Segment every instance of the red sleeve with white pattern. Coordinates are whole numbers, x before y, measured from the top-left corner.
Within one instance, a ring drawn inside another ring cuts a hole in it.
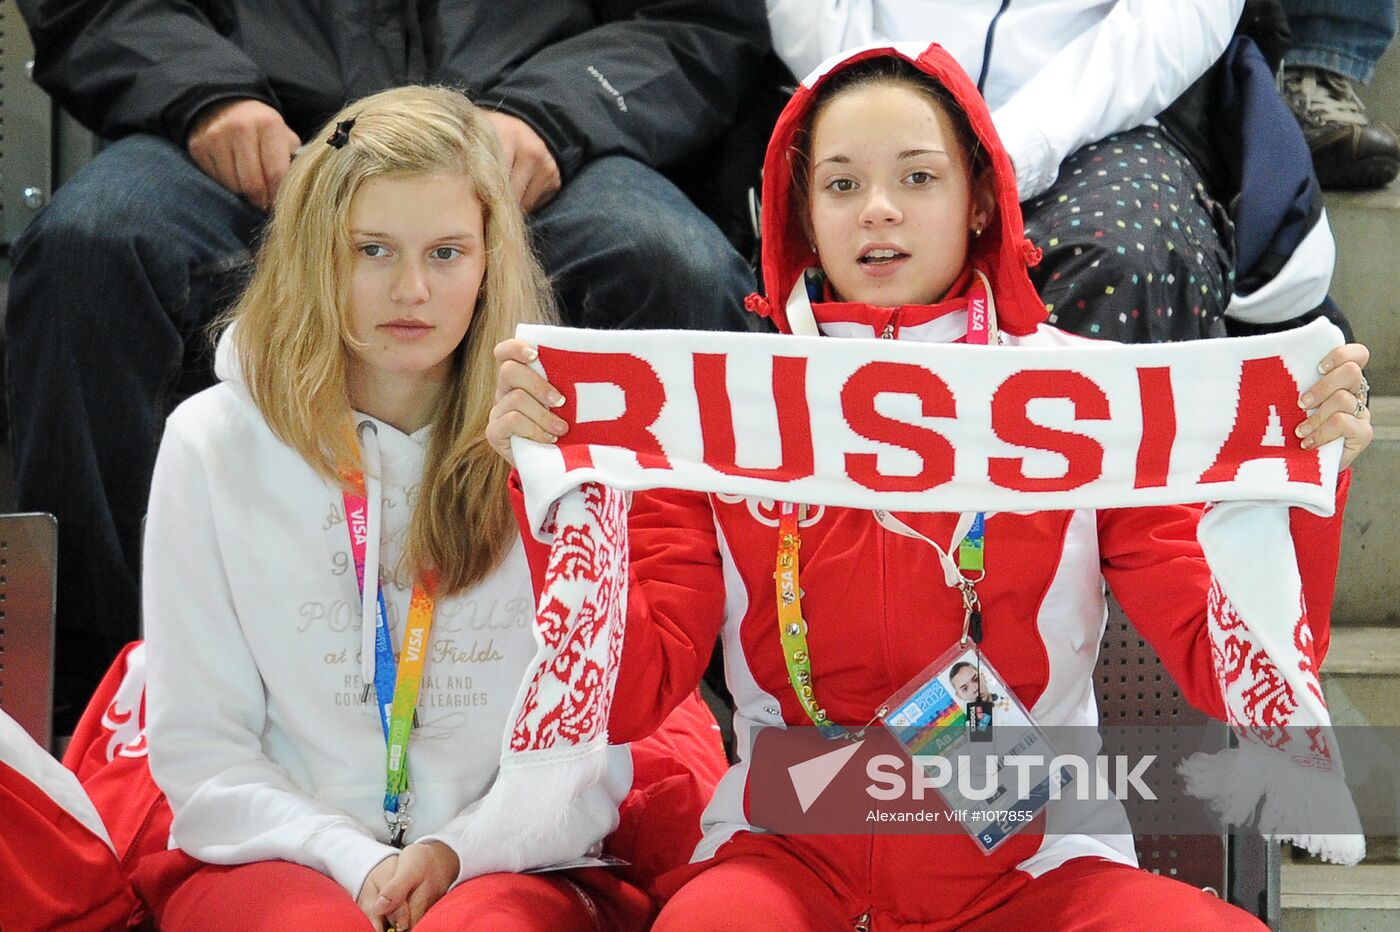
[[[667,490],[634,493],[628,524],[630,559],[627,626],[616,692],[609,720],[609,739],[614,743],[634,742],[651,734],[677,705],[696,690],[724,620],[724,581],[713,512],[705,494]],[[513,473],[511,483],[512,501],[520,526],[535,588],[539,592],[550,547],[529,533],[518,476]]]

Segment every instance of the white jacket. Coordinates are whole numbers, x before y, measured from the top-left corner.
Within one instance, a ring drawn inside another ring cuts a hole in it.
[[[145,543],[144,609],[149,655],[148,718],[151,770],[175,812],[170,841],[198,859],[225,865],[277,858],[308,866],[332,877],[354,897],[374,864],[394,853],[382,809],[386,747],[373,703],[362,702],[361,610],[339,488],[321,478],[271,432],[241,384],[226,382],[190,398],[170,417],[156,464]],[[569,813],[560,813],[558,836],[487,845],[472,826],[473,810],[495,778],[506,722],[535,651],[531,578],[518,541],[494,573],[468,593],[439,600],[409,754],[412,823],[406,840],[439,839],[456,849],[462,866],[459,879],[509,867],[495,860],[506,847],[516,850],[514,866],[535,867],[582,855],[617,824],[617,807],[632,782],[627,748],[612,748],[608,776],[586,790]],[[376,421],[381,457],[384,577],[396,566],[423,462],[427,428],[409,436]],[[397,648],[407,613],[410,590],[387,581],[384,590]]]
[[[1011,0],[997,22],[984,93],[1000,136],[1013,162],[1022,201],[1041,193],[1055,181],[1061,161],[1085,144],[1139,125],[1156,116],[1190,86],[1224,51],[1245,4],[1242,0]],[[938,41],[976,81],[982,70],[989,28],[1002,6],[1001,0],[766,0],[775,50],[799,79],[834,55],[869,43]]]

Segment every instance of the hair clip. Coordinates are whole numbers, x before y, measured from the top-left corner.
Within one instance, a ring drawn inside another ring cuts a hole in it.
[[[340,149],[344,147],[349,139],[349,134],[357,119],[352,117],[338,123],[332,135],[326,140],[327,144],[336,149]]]

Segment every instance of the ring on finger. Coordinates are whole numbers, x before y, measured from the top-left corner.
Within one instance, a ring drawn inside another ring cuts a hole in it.
[[[1367,405],[1369,401],[1370,387],[1368,381],[1363,373],[1361,379],[1361,383],[1353,392],[1357,397],[1363,407]]]
[[[1363,398],[1358,396],[1354,413],[1355,417],[1360,418],[1367,409],[1366,403]]]

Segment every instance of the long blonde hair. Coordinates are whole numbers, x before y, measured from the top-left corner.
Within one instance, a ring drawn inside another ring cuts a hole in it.
[[[489,447],[484,434],[495,394],[494,345],[512,336],[519,322],[552,322],[556,317],[549,285],[527,243],[526,230],[496,135],[483,114],[460,93],[446,88],[400,87],[364,98],[344,108],[294,160],[277,193],[252,281],[228,317],[237,324],[232,336],[239,367],[253,399],[272,431],[326,478],[339,483],[346,467],[364,467],[352,427],[347,365],[352,344],[347,301],[352,248],[348,218],[352,200],[367,178],[447,173],[466,178],[483,208],[486,269],[469,330],[455,357],[454,372],[435,414],[421,483],[411,519],[401,572],[420,580],[432,572],[442,595],[463,590],[483,579],[505,554],[516,532],[507,489],[509,465]],[[344,120],[355,120],[339,148],[324,143]]]

